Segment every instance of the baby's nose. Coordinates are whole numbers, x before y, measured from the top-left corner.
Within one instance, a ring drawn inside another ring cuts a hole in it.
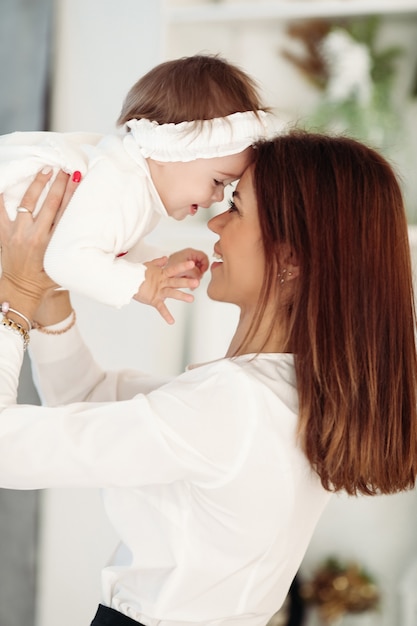
[[[224,187],[219,185],[219,186],[216,187],[214,193],[212,197],[215,202],[219,202],[223,200],[224,198]]]

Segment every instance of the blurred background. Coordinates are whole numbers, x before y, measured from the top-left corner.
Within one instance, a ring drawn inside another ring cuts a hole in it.
[[[257,80],[264,98],[283,124],[348,133],[382,150],[399,171],[405,196],[413,254],[417,259],[417,0],[36,0],[0,0],[0,134],[21,130],[37,130],[113,132],[125,93],[140,76],[163,60],[199,53],[218,53],[241,66]],[[335,496],[319,524],[297,578],[297,589],[273,623],[281,625],[339,623],[348,626],[417,626],[417,493],[413,492],[374,498]],[[0,626],[88,626],[100,599],[100,571],[118,541],[102,510],[100,494],[97,490],[56,489],[37,492],[0,491]],[[152,309],[133,303],[119,312],[74,294],[82,334],[98,360],[105,368],[133,367],[162,374],[178,374],[187,362],[208,360],[224,354],[236,319],[235,308],[210,302],[201,286],[193,306],[172,303],[176,324],[169,328]],[[182,222],[162,223],[153,237],[155,242],[172,250],[188,246],[203,248],[211,256],[215,237],[206,229],[207,214]],[[26,361],[19,392],[19,402],[39,402]]]

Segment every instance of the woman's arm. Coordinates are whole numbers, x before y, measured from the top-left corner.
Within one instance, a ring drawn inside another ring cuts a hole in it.
[[[55,407],[16,405],[18,378],[24,350],[24,338],[29,329],[26,321],[38,316],[40,323],[58,321],[70,306],[66,297],[59,298],[42,310],[47,301],[42,299],[53,286],[43,270],[43,255],[65,194],[67,179],[65,174],[52,188],[56,194],[48,200],[35,220],[27,211],[19,212],[14,223],[6,219],[0,201],[0,224],[3,264],[3,274],[0,279],[0,302],[9,301],[13,312],[6,313],[17,327],[0,324],[0,487],[26,489],[58,486],[125,487],[169,482],[188,479],[211,484],[231,474],[251,440],[253,413],[248,410],[250,403],[244,393],[235,393],[234,377],[240,373],[217,372],[219,365],[210,373],[195,370],[146,395],[140,394],[126,401],[108,402],[96,397],[94,402],[65,404]],[[75,377],[83,377],[82,364],[74,341],[74,362],[70,368],[72,379],[65,372],[65,367],[59,371],[63,387],[70,386]],[[35,204],[37,192],[42,188],[48,175],[39,175],[21,203],[30,211]],[[46,336],[47,340],[58,339],[69,342],[77,331],[74,326],[67,334]]]
[[[40,172],[22,198],[21,205],[26,211],[17,211],[15,221],[8,219],[2,198],[0,204],[0,240],[2,260],[2,274],[0,278],[0,304],[9,303],[7,318],[23,326],[27,332],[30,328],[25,320],[34,320],[44,296],[56,287],[43,270],[43,258],[56,224],[75,188],[76,183],[68,180],[69,176],[63,172],[59,173],[48,194],[41,212],[35,218],[31,214],[41,193],[51,176],[51,172]],[[59,307],[51,310],[47,317],[41,312],[42,321],[55,322],[69,314],[70,308],[69,299],[61,297]]]
[[[7,318],[22,327],[22,333],[30,330],[22,315],[38,329],[31,332],[29,347],[33,365],[35,383],[43,401],[51,406],[74,401],[106,401],[131,398],[137,393],[149,391],[164,383],[167,379],[153,379],[137,372],[115,372],[105,373],[96,363],[84,343],[75,325],[75,318],[68,291],[56,289],[43,270],[43,255],[54,229],[78,184],[64,173],[60,173],[53,184],[40,213],[34,219],[30,213],[18,212],[15,221],[9,220],[0,195],[0,241],[2,248],[3,274],[0,279],[0,303],[10,303]],[[5,336],[3,342],[3,355],[8,374],[3,381],[8,383],[2,391],[4,400],[15,401],[17,386],[23,353],[22,349],[24,334],[20,337],[10,328],[3,328],[11,337]],[[39,173],[20,203],[30,211],[35,207],[39,196],[52,175]],[[7,343],[14,347],[6,349]]]
[[[51,171],[39,173],[22,198],[21,205],[17,211],[15,220],[10,220],[7,213],[1,196],[0,201],[0,240],[2,260],[2,274],[0,278],[0,304],[2,315],[0,328],[1,332],[1,368],[3,374],[0,381],[0,395],[2,403],[7,404],[15,402],[20,369],[23,358],[23,352],[30,338],[31,322],[36,314],[44,295],[53,288],[53,284],[43,270],[43,255],[48,244],[56,222],[73,192],[75,183],[68,183],[69,176],[63,172],[59,173],[46,198],[44,208],[39,215],[34,218],[31,212],[35,209],[36,203],[51,175]],[[48,319],[58,321],[59,315],[65,315],[69,301],[62,300],[58,311],[53,311]]]
[[[0,488],[35,489],[55,487],[138,487],[153,484],[166,484],[181,480],[210,485],[229,480],[243,461],[252,445],[256,423],[255,405],[246,379],[234,365],[226,363],[208,368],[197,368],[175,379],[170,383],[148,394],[140,394],[127,401],[76,403],[54,407],[19,405],[8,399],[5,403],[0,392]],[[9,370],[0,350],[0,389],[4,388],[4,372]],[[5,333],[0,331],[0,346],[6,348]],[[14,337],[11,332],[6,338]]]
[[[32,331],[29,349],[32,363],[33,378],[43,404],[50,406],[82,401],[97,402],[123,400],[129,399],[140,393],[147,393],[167,382],[167,378],[150,376],[135,370],[126,370],[105,372],[94,359],[75,324],[67,331],[60,334],[47,334],[37,331]],[[73,320],[72,315],[61,324],[45,329],[55,331],[68,326]]]

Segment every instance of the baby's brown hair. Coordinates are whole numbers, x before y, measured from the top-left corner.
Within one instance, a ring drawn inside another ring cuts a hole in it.
[[[117,124],[122,125],[132,119],[145,118],[160,124],[209,119],[226,116],[238,112],[266,110],[261,101],[255,81],[242,70],[236,66],[216,55],[195,55],[161,63],[151,70],[136,82],[127,94]]]

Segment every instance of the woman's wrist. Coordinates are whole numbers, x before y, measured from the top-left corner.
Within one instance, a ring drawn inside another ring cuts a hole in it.
[[[26,349],[30,341],[30,337],[29,333],[32,328],[32,316],[38,305],[37,298],[18,289],[5,277],[0,277],[0,307],[1,317],[0,322],[1,326],[20,336],[23,341],[23,348]]]
[[[68,318],[73,311],[68,291],[51,289],[45,293],[42,297],[34,294],[29,294],[20,290],[6,278],[0,277],[0,311],[3,316],[22,326],[28,333],[32,327],[45,327],[56,324]]]
[[[33,320],[35,328],[41,328],[54,325],[68,318],[73,311],[68,291],[64,290],[49,290],[42,299],[34,314]]]
[[[8,288],[7,281],[0,279],[0,312],[2,316],[0,320],[0,325],[20,336],[23,341],[23,349],[26,349],[30,341],[30,331],[34,328],[40,332],[51,335],[59,335],[65,333],[75,325],[76,319],[76,312],[72,309],[68,291],[58,291],[45,294],[40,303],[15,289]],[[12,306],[9,300],[1,300],[1,297],[8,297],[11,293]],[[59,324],[65,320],[64,325]]]
[[[34,294],[30,294],[18,289],[6,278],[1,277],[0,280],[0,305],[3,316],[23,326],[25,330],[30,331],[34,314],[39,305],[40,297]]]
[[[21,325],[23,321],[26,326],[26,330],[29,332],[33,327],[32,322],[28,317],[21,312],[11,307],[9,301],[4,301],[0,303],[0,312],[3,314],[3,318],[11,319],[7,315],[11,315],[14,317],[18,316]]]

